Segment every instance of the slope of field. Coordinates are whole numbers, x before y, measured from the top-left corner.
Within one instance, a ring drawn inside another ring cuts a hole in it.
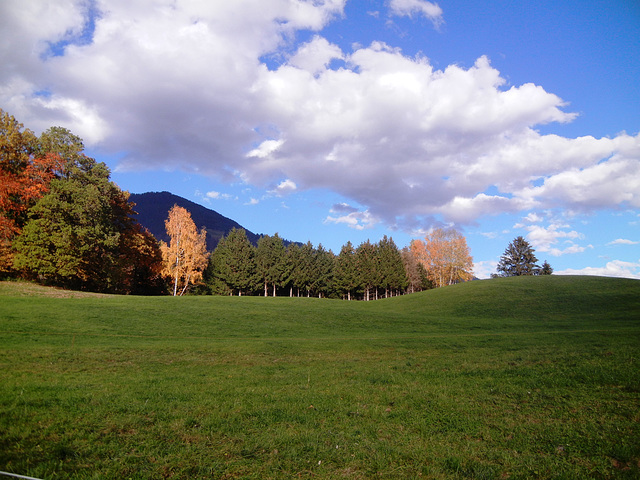
[[[619,279],[552,276],[481,281],[375,302],[350,302],[299,298],[219,297],[149,298],[78,294],[17,283],[0,284],[0,470],[43,478],[636,478],[640,473],[640,372],[640,281]]]

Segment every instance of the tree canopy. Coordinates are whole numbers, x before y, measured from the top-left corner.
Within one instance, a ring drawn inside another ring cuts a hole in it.
[[[429,280],[437,287],[448,285],[473,279],[473,259],[470,255],[466,240],[456,229],[443,229],[439,228],[434,230],[425,237],[425,241],[415,240],[411,242],[411,251],[426,270]]]
[[[177,204],[169,212],[168,217],[165,223],[167,233],[170,238],[169,245],[162,241],[160,246],[163,260],[163,273],[172,279],[174,296],[183,295],[191,284],[197,284],[202,278],[203,272],[207,265],[208,255],[206,248],[206,230],[203,228],[198,232],[189,212]]]
[[[538,260],[535,255],[535,251],[528,242],[522,236],[518,236],[508,245],[497,266],[498,276],[509,276],[536,275],[540,273],[540,268],[537,264]]]

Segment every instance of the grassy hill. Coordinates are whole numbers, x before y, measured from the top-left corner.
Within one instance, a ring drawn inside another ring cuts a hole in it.
[[[0,470],[44,478],[428,478],[637,478],[640,474],[640,375],[637,362],[640,349],[640,281],[622,279],[551,276],[480,281],[374,302],[350,302],[301,298],[221,297],[148,298],[68,293],[20,283],[0,283]]]

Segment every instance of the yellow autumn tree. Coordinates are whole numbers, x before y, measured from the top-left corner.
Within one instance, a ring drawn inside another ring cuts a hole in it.
[[[184,208],[174,205],[169,212],[168,218],[165,222],[166,231],[170,238],[170,243],[161,242],[161,248],[163,260],[163,274],[171,278],[173,283],[173,295],[183,295],[190,284],[197,284],[202,278],[202,274],[207,265],[208,255],[206,248],[206,232],[205,228],[198,232],[189,212]]]
[[[456,229],[445,229],[437,228],[424,237],[426,241],[416,240],[411,241],[411,252],[414,256],[426,269],[429,279],[437,287],[443,286],[470,280],[473,278],[473,259],[470,255],[466,240]]]

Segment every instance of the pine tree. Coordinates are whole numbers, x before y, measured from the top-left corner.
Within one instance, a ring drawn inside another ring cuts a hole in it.
[[[541,270],[537,264],[538,260],[535,255],[534,250],[531,246],[522,236],[518,236],[508,245],[497,266],[498,275],[507,277],[510,276],[535,275]]]
[[[277,233],[273,236],[265,235],[259,239],[256,251],[256,261],[257,273],[264,286],[264,297],[268,296],[268,286],[272,285],[273,296],[276,296],[278,286],[283,286],[286,279],[285,270],[285,248],[282,240]]]
[[[545,260],[540,270],[539,274],[542,275],[552,275],[553,271],[553,269],[549,263]]]
[[[379,269],[376,245],[370,244],[372,243],[368,240],[360,244],[356,250],[356,262],[357,284],[364,292],[364,297],[366,301],[371,300],[371,292],[377,285],[378,275]]]
[[[245,230],[233,228],[227,235],[220,240],[211,257],[207,273],[207,282],[217,293],[222,293],[216,282],[220,282],[226,286],[226,290],[241,296],[252,290],[256,282],[255,249],[248,239]]]
[[[380,271],[380,282],[379,286],[385,290],[385,298],[404,289],[408,284],[403,264],[401,255],[393,239],[389,238],[385,235],[378,244],[378,251]]]
[[[335,287],[341,295],[346,295],[347,300],[351,300],[354,293],[357,287],[356,262],[355,250],[351,242],[349,240],[342,248],[335,262],[334,277]]]
[[[334,255],[330,250],[327,252],[321,244],[314,250],[313,263],[313,281],[311,287],[314,292],[320,298],[327,295],[331,288],[332,284],[333,273]]]

